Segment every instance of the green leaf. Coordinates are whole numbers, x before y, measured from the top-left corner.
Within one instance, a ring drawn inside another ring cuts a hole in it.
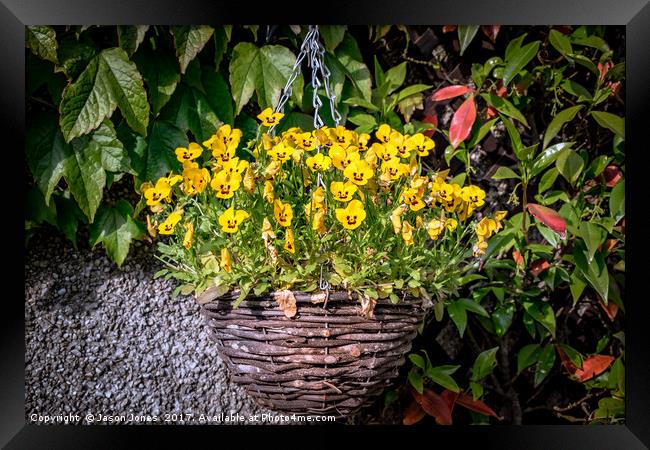
[[[529,344],[520,349],[517,358],[517,373],[519,373],[526,368],[536,363],[538,359],[539,354],[540,346],[539,344]]]
[[[511,81],[519,72],[522,69],[534,58],[537,53],[541,41],[535,41],[517,49],[510,55],[506,55],[506,63],[503,74],[503,82],[504,86],[508,86]]]
[[[474,313],[484,317],[489,318],[489,314],[479,303],[471,299],[467,298],[462,299],[458,300],[463,306],[465,310],[470,311]]]
[[[82,211],[80,210],[75,201],[69,198],[69,194],[67,191],[68,196],[60,195],[55,195],[54,200],[56,204],[56,219],[58,227],[73,244],[76,249],[77,243],[76,237],[79,221],[85,220],[85,217]]]
[[[561,87],[568,93],[577,97],[578,97],[577,102],[585,101],[590,102],[593,98],[590,92],[583,86],[575,81],[566,79],[561,83]]]
[[[607,234],[605,230],[596,224],[588,222],[581,222],[579,228],[579,234],[586,246],[587,250],[587,263],[591,264],[594,256],[597,251],[599,246],[605,241]]]
[[[563,125],[573,119],[577,113],[584,105],[577,105],[563,110],[556,114],[547,128],[544,137],[543,144],[543,148],[546,149],[551,140],[559,133]]]
[[[521,178],[519,174],[518,174],[513,170],[509,168],[504,166],[500,166],[492,176],[491,178],[496,180],[503,179],[510,179],[512,178],[519,179]]]
[[[346,34],[345,38],[335,52],[337,59],[341,66],[346,77],[350,80],[360,96],[366,100],[371,102],[371,96],[372,84],[371,75],[366,65],[362,62],[362,58],[356,42],[351,35]]]
[[[194,136],[196,141],[200,142],[204,141],[217,132],[220,122],[205,94],[196,89],[189,89],[190,97],[192,100],[191,106],[188,110],[188,125]]]
[[[463,304],[458,301],[454,301],[447,304],[447,311],[449,315],[455,324],[459,332],[461,339],[463,336],[466,328],[467,322],[467,314]]]
[[[409,358],[414,365],[424,370],[425,368],[425,363],[424,358],[417,354],[409,354]]]
[[[348,117],[348,121],[358,126],[357,132],[363,132],[368,133],[373,130],[377,128],[377,122],[374,116],[364,113],[359,113],[355,114],[351,113]]]
[[[582,367],[583,363],[583,356],[576,350],[572,347],[566,344],[559,344],[559,346],[573,364],[574,364],[578,367]],[[597,352],[599,351],[601,350],[597,350]]]
[[[591,264],[588,262],[586,245],[581,240],[577,240],[574,245],[573,255],[576,266],[580,271],[580,275],[590,284],[606,303],[608,298],[609,284],[609,277],[607,267],[605,264],[603,255],[600,251],[595,254]]]
[[[549,374],[555,363],[556,357],[555,349],[553,345],[547,345],[541,349],[539,355],[534,377],[534,386],[537,387],[547,376]]]
[[[149,99],[154,116],[157,116],[164,105],[169,101],[176,89],[177,85],[180,80],[180,75],[175,58],[169,52],[159,49],[154,51],[147,48],[142,48],[133,58],[144,79],[147,89]]]
[[[368,101],[362,98],[358,97],[353,97],[349,98],[346,98],[342,103],[347,104],[355,106],[360,106],[371,111],[379,111],[379,108],[378,108],[374,105]]]
[[[518,159],[522,160],[522,152],[524,149],[519,132],[511,121],[500,114],[501,119],[505,126],[509,136],[514,152]]]
[[[401,86],[404,82],[406,78],[406,72],[407,66],[406,62],[403,62],[398,65],[389,69],[385,74],[385,95],[389,95]]]
[[[471,137],[467,145],[468,148],[471,148],[475,146],[485,138],[490,131],[492,126],[494,125],[499,118],[495,118],[479,126],[477,131],[475,133],[473,129]]]
[[[541,176],[538,186],[538,191],[540,194],[551,188],[556,180],[559,173],[556,167],[552,167]]]
[[[580,155],[572,150],[568,149],[565,151],[561,152],[556,161],[556,166],[560,174],[573,185],[574,185],[581,173],[584,167],[584,161]]]
[[[422,374],[418,371],[415,370],[411,370],[408,374],[408,379],[410,383],[416,390],[418,392],[421,394],[423,393],[424,386]]]
[[[484,378],[489,375],[493,371],[496,366],[496,354],[499,348],[498,346],[493,348],[486,350],[480,353],[477,357],[473,365],[472,370],[472,376],[471,380],[476,382]]]
[[[231,96],[228,84],[224,77],[218,72],[209,68],[204,68],[202,75],[202,80],[206,93],[207,100],[219,119],[223,122],[232,126],[234,123],[234,110]]]
[[[403,89],[397,93],[396,102],[398,103],[403,100],[411,96],[422,92],[431,88],[433,86],[429,85],[419,84],[415,84],[407,87]]]
[[[227,49],[228,44],[230,40],[232,25],[215,26],[214,33],[215,56],[214,61],[215,65],[215,69],[218,70]]]
[[[296,112],[290,112],[285,116],[275,129],[276,133],[281,133],[293,127],[297,127],[304,131],[309,131],[314,129],[313,124],[313,116],[307,114]]]
[[[142,181],[154,181],[161,177],[166,175],[169,171],[174,170],[179,171],[180,166],[175,156],[174,150],[178,147],[187,147],[188,141],[186,133],[172,123],[165,121],[154,121],[151,125],[144,149],[142,149],[142,155],[137,163],[140,168],[138,178]]]
[[[149,118],[149,105],[141,76],[136,67],[128,58],[127,54],[121,48],[110,48],[103,51],[93,59],[75,82],[65,88],[60,108],[60,126],[67,143],[74,138],[86,134],[97,127],[105,118],[109,117],[118,105],[129,126],[145,136]]]
[[[48,207],[45,203],[44,198],[40,190],[35,187],[32,187],[27,190],[25,194],[25,220],[38,225],[45,222],[55,226],[57,225],[57,217],[56,202],[51,202]]]
[[[319,33],[324,43],[325,49],[332,53],[333,53],[338,45],[343,41],[347,27],[346,25],[323,25],[319,27]]]
[[[295,61],[295,57],[287,47],[269,45],[258,49],[254,44],[242,42],[235,46],[230,64],[230,82],[236,107],[236,115],[240,112],[242,108],[250,99],[255,91],[261,108],[272,107],[277,105],[282,91],[292,71]]]
[[[623,139],[625,139],[625,122],[623,118],[614,114],[602,111],[591,111],[590,113],[597,123],[602,127],[610,130],[618,136]]]
[[[115,205],[111,207],[103,205],[98,211],[96,219],[91,225],[89,232],[91,245],[95,246],[98,243],[102,243],[109,257],[121,267],[128,253],[130,246],[132,240],[140,237],[143,233],[142,228],[132,219],[133,209],[129,203],[124,200],[119,200]]]
[[[603,52],[607,52],[611,50],[610,49],[607,43],[601,38],[592,34],[591,36],[579,37],[573,37],[572,42],[577,45],[590,47],[595,48]]]
[[[560,154],[564,151],[570,149],[572,142],[562,142],[545,148],[535,160],[532,167],[532,176],[535,177],[551,164],[556,161]]]
[[[609,201],[610,214],[616,223],[622,219],[625,215],[625,180],[621,180],[612,190]]]
[[[503,336],[507,331],[511,325],[514,313],[514,305],[510,304],[498,306],[493,312],[491,316],[494,329],[495,333],[499,336]]]
[[[142,42],[149,27],[149,25],[117,25],[117,31],[119,46],[130,56],[134,54]]]
[[[561,54],[565,56],[574,52],[573,51],[570,39],[565,35],[557,30],[552,29],[549,34],[549,41],[554,48]]]
[[[89,37],[85,36],[78,40],[69,35],[61,37],[58,47],[58,59],[59,63],[56,66],[54,71],[58,73],[64,73],[69,80],[77,78],[90,62],[92,58],[96,56],[99,50],[94,43]]]
[[[479,28],[479,25],[459,25],[457,29],[460,46],[460,55],[462,56],[467,48],[474,38]]]
[[[523,303],[524,308],[528,314],[550,332],[553,337],[555,337],[556,327],[556,321],[553,309],[549,303],[539,300],[534,301],[528,300],[524,300]]]
[[[484,99],[485,99],[488,104],[496,109],[503,114],[516,120],[528,127],[528,123],[523,115],[511,102],[504,98],[498,96],[492,93],[483,93],[479,95]]]
[[[33,176],[44,197],[45,204],[49,205],[50,196],[64,173],[64,162],[66,155],[65,148],[66,144],[58,127],[56,114],[48,112],[36,115],[27,133],[26,142],[26,153],[28,165]]]
[[[451,391],[459,393],[460,389],[454,379],[450,375],[446,373],[438,367],[432,367],[426,371],[426,375],[430,380],[439,385]]]
[[[212,35],[214,31],[213,27],[202,25],[204,26],[172,26],[171,30],[174,40],[174,44],[176,51],[176,55],[178,59],[181,73],[184,74],[189,64],[197,55],[201,51]]]
[[[89,139],[85,137],[71,141],[71,145],[62,146],[65,152],[64,169],[64,177],[72,194],[80,208],[88,218],[90,223],[93,222],[95,214],[103,196],[103,190],[106,183],[106,175],[102,163],[102,152],[100,147],[96,145],[88,145]]]
[[[39,25],[37,26],[26,26],[26,41],[27,45],[35,55],[41,58],[52,62],[58,64],[56,32],[52,27],[48,26]]]

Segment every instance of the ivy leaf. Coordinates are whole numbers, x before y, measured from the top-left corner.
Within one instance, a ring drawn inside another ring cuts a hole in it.
[[[215,28],[214,33],[215,55],[215,69],[218,70],[226,50],[231,37],[232,25],[223,25]]]
[[[130,56],[134,54],[144,39],[146,33],[149,28],[149,25],[119,25],[117,28],[118,42],[120,47]]]
[[[103,196],[103,192],[106,182],[106,175],[102,163],[102,158],[100,146],[87,146],[88,138],[80,138],[82,139],[73,140],[71,144],[63,146],[65,152],[64,169],[64,177],[68,185],[71,192],[80,208],[88,218],[90,223],[94,221],[95,214]]]
[[[111,115],[118,105],[129,126],[145,136],[149,117],[149,105],[141,76],[136,67],[128,58],[127,54],[120,48],[110,48],[103,51],[93,59],[75,82],[65,88],[60,108],[60,126],[67,143],[74,138],[86,134],[97,127],[103,120]]]
[[[134,56],[134,60],[143,77],[146,84],[149,98],[154,116],[158,115],[163,106],[169,101],[175,91],[180,78],[175,58],[168,52],[160,50],[152,50],[148,48],[143,48]]]
[[[325,48],[330,52],[333,53],[338,45],[343,41],[347,27],[346,25],[324,25],[319,27],[319,33],[323,40]]]
[[[188,111],[188,124],[190,129],[194,135],[196,141],[201,142],[205,141],[217,131],[220,122],[212,108],[210,103],[205,95],[197,89],[190,89],[191,97],[193,101],[192,106]]]
[[[350,81],[361,97],[368,101],[371,101],[372,82],[370,72],[366,65],[363,61],[359,50],[358,45],[352,36],[346,35],[344,39],[336,51],[336,57],[342,68],[345,75]]]
[[[591,111],[590,113],[592,116],[601,127],[611,130],[613,132],[618,136],[623,139],[625,139],[625,122],[623,118],[614,114],[602,111]]]
[[[63,195],[55,195],[54,200],[56,204],[57,218],[57,226],[73,244],[76,249],[77,247],[77,241],[76,236],[79,222],[86,219],[83,213],[79,208],[74,200],[69,197],[69,192],[66,192],[67,196]]]
[[[37,184],[44,196],[45,204],[49,206],[49,200],[54,189],[63,175],[64,171],[65,149],[66,144],[58,127],[56,115],[52,112],[36,115],[27,133],[26,142],[26,153],[28,166]]]
[[[457,29],[460,46],[460,56],[462,56],[465,51],[474,38],[479,28],[479,25],[459,25]]]
[[[172,26],[171,31],[173,35],[177,58],[178,58],[181,73],[184,74],[188,65],[197,55],[201,51],[212,35],[214,30],[211,26]]]
[[[139,174],[139,179],[143,181],[153,181],[165,175],[172,170],[179,170],[180,166],[175,156],[174,151],[177,147],[187,147],[188,141],[186,133],[172,123],[165,121],[155,121],[150,125],[149,133],[141,160],[142,168]]]
[[[109,257],[116,262],[118,266],[122,265],[128,253],[131,241],[140,237],[143,233],[142,227],[140,226],[132,219],[133,209],[129,203],[124,200],[120,200],[112,207],[103,205],[99,210],[95,221],[91,224],[89,232],[91,245],[95,246],[98,243],[102,243]]]
[[[224,123],[233,125],[234,121],[234,110],[231,96],[228,84],[224,77],[219,72],[209,68],[205,68],[202,72],[202,82],[206,92],[206,98],[218,118]]]
[[[56,32],[52,27],[39,25],[40,26],[26,26],[26,43],[35,55],[41,58],[52,62],[58,65]]]
[[[89,37],[84,35],[78,40],[73,36],[68,36],[61,37],[58,47],[58,62],[54,71],[58,73],[64,73],[67,78],[71,80],[78,77],[80,73],[84,70],[92,58],[96,56],[98,52],[97,48]]]

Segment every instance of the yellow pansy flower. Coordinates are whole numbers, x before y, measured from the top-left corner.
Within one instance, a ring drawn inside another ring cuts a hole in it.
[[[182,218],[182,214],[179,212],[173,212],[167,217],[165,221],[158,226],[158,230],[161,235],[169,235],[173,233],[176,225]]]
[[[147,200],[146,204],[149,206],[154,206],[159,204],[163,199],[167,199],[171,193],[171,187],[166,178],[162,178],[157,181],[155,186],[144,189],[144,195],[146,200]]]
[[[280,200],[276,199],[274,203],[274,215],[278,223],[284,227],[290,227],[293,216],[293,210],[290,204],[284,203]]]
[[[407,138],[400,133],[395,131],[396,132],[391,133],[390,140],[384,145],[389,151],[394,152],[401,158],[407,158],[410,156],[411,152],[407,145]]]
[[[215,175],[210,184],[217,198],[227,199],[232,198],[235,192],[239,189],[242,179],[241,175],[237,173],[230,173],[224,170],[222,170]]]
[[[461,189],[461,195],[462,200],[468,204],[471,210],[484,205],[485,201],[486,193],[480,187],[473,185],[469,185],[471,186],[466,186]]]
[[[220,265],[222,270],[229,273],[232,271],[232,259],[230,251],[226,248],[225,247],[221,249],[221,255],[220,253],[221,258]]]
[[[279,137],[272,136],[266,133],[265,132],[262,136],[262,145],[265,151],[270,151],[273,147],[281,142],[281,138]]]
[[[335,212],[337,220],[342,223],[344,228],[353,230],[360,226],[366,217],[366,212],[361,201],[355,199],[350,202],[346,208],[337,208]]]
[[[402,196],[402,200],[409,206],[411,210],[416,212],[424,208],[426,204],[422,199],[422,193],[417,189],[412,188],[408,188],[403,192]]]
[[[274,192],[274,187],[272,182],[267,180],[265,182],[263,196],[265,200],[269,203],[273,203],[275,199]]]
[[[262,233],[262,239],[266,242],[276,237],[276,234],[274,232],[270,222],[266,216],[263,220]]]
[[[182,245],[188,250],[192,247],[194,235],[194,226],[193,222],[190,221],[186,223],[185,222],[184,227],[186,230]]]
[[[288,161],[291,157],[292,153],[295,151],[295,147],[288,146],[281,142],[273,147],[268,153],[274,161],[280,162],[284,162]]]
[[[282,162],[278,161],[271,161],[264,171],[264,176],[267,178],[274,178],[281,170]]]
[[[269,127],[275,125],[284,117],[284,113],[274,112],[270,107],[265,109],[261,113],[256,116],[261,121],[262,125]]]
[[[189,168],[189,167],[183,170],[183,182],[182,189],[185,194],[190,196],[204,191],[210,179],[209,171],[205,168],[200,169],[198,168]]]
[[[398,179],[402,176],[408,173],[408,166],[401,162],[399,158],[396,157],[388,161],[384,161],[381,166],[381,176],[382,180],[387,181],[394,181]]]
[[[328,131],[329,136],[333,143],[339,145],[344,148],[346,148],[351,144],[353,137],[352,132],[344,127],[339,125],[335,128],[329,128]]]
[[[338,169],[343,171],[350,164],[355,161],[360,160],[360,155],[356,146],[350,146],[346,149],[338,144],[333,144],[330,148],[329,152],[329,156],[331,157],[333,165]]]
[[[413,228],[409,223],[408,221],[404,221],[402,225],[402,231],[401,229],[402,237],[406,245],[409,246],[413,244]]]
[[[330,184],[330,191],[335,199],[339,201],[346,202],[350,201],[357,190],[357,186],[353,183],[349,181],[345,182],[335,181]]]
[[[444,230],[445,222],[439,219],[433,218],[427,225],[427,231],[429,235],[432,240],[437,240]]]
[[[388,146],[383,144],[377,143],[373,143],[370,150],[376,154],[378,158],[385,162],[389,161],[397,157],[397,149],[393,146]]]
[[[240,129],[232,128],[229,124],[224,124],[217,130],[216,137],[224,144],[228,146],[233,146],[236,148],[239,144],[242,137],[242,132]]]
[[[175,175],[171,173],[166,177],[160,179],[165,180],[170,184],[168,185],[173,186],[179,182],[183,181],[183,177],[180,175]],[[194,167],[198,167],[198,163],[194,163]],[[183,163],[183,167],[184,169],[187,163]]]
[[[361,151],[367,151],[369,148],[368,144],[371,137],[368,133],[362,133],[356,135],[356,139],[353,140],[353,145],[357,146],[360,152]]]
[[[364,156],[364,161],[366,161],[373,170],[373,171],[377,168],[378,162],[378,157],[374,149],[371,146],[371,148],[367,150]]]
[[[327,231],[325,225],[325,211],[323,210],[319,210],[315,212],[312,224],[312,229],[322,235],[323,234]]]
[[[249,162],[245,160],[241,160],[237,157],[233,157],[233,158],[221,165],[221,170],[225,171],[231,174],[239,174],[239,175],[243,174],[245,170],[249,167]]]
[[[483,255],[486,251],[488,246],[487,241],[479,239],[475,245],[474,243],[473,250],[473,256],[475,257],[479,257]]]
[[[195,159],[199,157],[202,153],[202,148],[197,143],[191,142],[187,148],[179,147],[175,149],[175,153],[178,161],[182,163],[186,161],[190,161]]]
[[[345,168],[343,173],[346,178],[355,184],[360,185],[366,185],[373,176],[374,172],[368,163],[364,160],[358,160],[352,162]]]
[[[407,211],[408,207],[405,205],[400,205],[391,212],[390,218],[395,234],[399,234],[402,228],[401,216]]]
[[[287,228],[286,231],[284,249],[293,254],[295,253],[295,249],[294,236],[292,230],[289,228]]]
[[[457,228],[458,222],[456,219],[452,218],[447,218],[444,223],[445,228],[446,228],[451,232],[453,231]]]
[[[322,146],[328,147],[328,148],[332,146],[334,143],[331,138],[328,132],[329,128],[325,126],[321,128],[313,131],[314,136],[318,139],[318,143]]]
[[[446,184],[446,182],[438,192],[438,197],[441,203],[444,207],[447,212],[451,212],[455,211],[458,206],[462,203],[461,193],[461,189],[459,185],[454,183],[452,184]]]
[[[425,156],[429,155],[429,151],[435,147],[435,142],[430,138],[421,133],[417,133],[409,138],[408,137],[407,144],[409,150],[415,150],[419,156]]]
[[[486,240],[494,234],[498,229],[501,225],[496,220],[486,217],[484,217],[476,226],[476,233],[480,240]]]
[[[222,165],[226,163],[235,156],[236,146],[228,146],[224,144],[220,141],[215,141],[212,146],[212,156],[216,159],[218,164]]]
[[[246,211],[242,210],[237,210],[235,211],[233,206],[232,206],[219,216],[218,221],[220,225],[223,232],[230,233],[234,233],[239,230],[239,226],[243,221],[249,217],[249,215]]]
[[[391,135],[393,131],[389,125],[387,124],[381,124],[375,134],[376,138],[381,142],[383,143],[387,143],[390,141]]]
[[[322,153],[318,153],[315,155],[311,156],[306,159],[306,163],[309,168],[314,172],[321,171],[325,170],[330,167],[332,161],[330,157]]]
[[[304,150],[309,151],[314,150],[316,147],[317,141],[315,136],[310,132],[305,132],[303,133],[297,133],[293,135],[294,140],[296,145],[300,148]]]

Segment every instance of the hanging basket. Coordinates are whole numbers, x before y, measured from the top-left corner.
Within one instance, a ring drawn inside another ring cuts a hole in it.
[[[244,386],[260,405],[276,411],[300,414],[346,416],[355,412],[381,393],[396,378],[424,316],[420,299],[404,296],[398,304],[393,304],[388,300],[378,300],[372,312],[364,311],[356,296],[343,292],[331,292],[326,300],[324,294],[293,293],[296,301],[295,315],[290,318],[280,307],[274,296],[248,297],[234,310],[231,303],[237,296],[225,296],[202,305],[201,312],[206,318],[210,336],[216,343],[219,355],[225,361],[234,381]]]

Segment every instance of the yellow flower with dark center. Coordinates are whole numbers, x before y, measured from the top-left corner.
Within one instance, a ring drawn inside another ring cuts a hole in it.
[[[474,243],[473,250],[473,256],[475,257],[479,257],[483,255],[486,251],[488,246],[487,241],[479,239],[475,245]]]
[[[189,221],[183,225],[186,230],[186,232],[182,243],[185,248],[189,250],[192,247],[194,235],[194,226],[193,222]]]
[[[235,156],[236,146],[228,146],[219,141],[215,141],[212,146],[212,156],[216,159],[218,164],[222,165],[226,163]]]
[[[314,136],[318,139],[318,142],[321,146],[330,147],[334,144],[329,134],[328,127],[325,126],[321,128],[313,131]]]
[[[235,211],[233,206],[232,206],[219,216],[218,221],[221,228],[223,232],[230,233],[234,233],[239,230],[239,226],[243,221],[249,217],[249,215],[246,211],[242,210],[237,210]]]
[[[401,229],[402,237],[406,245],[409,246],[413,244],[413,228],[409,223],[408,221],[404,221],[402,225],[402,231]]]
[[[332,161],[330,157],[322,153],[318,153],[315,155],[311,156],[306,159],[306,163],[309,168],[314,172],[321,171],[325,170],[330,167]]]
[[[387,143],[390,141],[391,135],[393,131],[389,125],[387,124],[381,124],[375,134],[376,138],[381,142],[383,143]]]
[[[394,152],[401,158],[406,158],[410,157],[411,151],[407,145],[407,138],[398,132],[392,132],[389,142],[386,143],[385,146],[389,151]]]
[[[328,131],[329,136],[333,143],[339,145],[344,148],[346,148],[351,144],[353,137],[352,132],[344,127],[339,125],[335,128],[329,128]]]
[[[387,162],[397,157],[397,149],[393,146],[388,146],[383,144],[377,143],[373,143],[370,150],[374,152],[382,161]]]
[[[296,145],[300,148],[304,150],[309,151],[316,149],[316,137],[309,132],[305,132],[303,133],[296,133],[293,137]]]
[[[175,153],[178,161],[182,163],[186,161],[190,161],[195,159],[199,157],[202,153],[202,148],[197,143],[191,142],[187,148],[179,147],[175,149]]]
[[[275,199],[274,192],[274,187],[272,182],[267,180],[264,185],[264,189],[263,196],[265,200],[269,203],[273,203]]]
[[[146,204],[149,206],[154,206],[160,204],[161,201],[168,198],[171,193],[171,187],[166,178],[162,178],[157,181],[155,186],[144,189],[144,195],[146,200],[147,200]]]
[[[399,158],[396,157],[388,161],[384,161],[381,166],[382,180],[389,181],[394,181],[398,179],[404,175],[408,173],[408,166],[401,162]]]
[[[268,153],[274,161],[281,162],[287,162],[291,157],[296,148],[288,146],[281,142],[273,147]]]
[[[350,146],[346,149],[338,144],[333,144],[330,148],[329,152],[329,156],[331,157],[333,165],[338,169],[342,171],[350,164],[355,161],[360,160],[360,155],[356,146]]]
[[[274,146],[278,144],[282,141],[280,137],[275,137],[265,133],[265,134],[262,135],[262,145],[265,151],[270,151]]]
[[[430,138],[421,133],[417,133],[409,138],[408,137],[407,144],[409,150],[415,150],[419,156],[425,156],[429,155],[429,150],[432,150],[435,146],[435,142]]]
[[[171,173],[166,177],[160,179],[165,180],[170,184],[168,185],[173,186],[184,179],[181,175],[175,175]],[[184,169],[187,163],[183,163],[183,167]],[[198,164],[194,163],[195,167],[198,167]]]
[[[366,217],[366,212],[361,201],[355,199],[350,202],[346,208],[337,208],[335,212],[337,220],[342,224],[344,228],[353,230],[359,227]]]
[[[239,174],[239,175],[243,174],[245,170],[249,167],[249,162],[245,160],[241,160],[237,157],[233,157],[233,158],[226,162],[221,166],[221,170],[225,171],[231,174]]]
[[[429,235],[432,240],[437,240],[444,230],[445,226],[445,222],[439,219],[433,218],[427,225],[427,231]]]
[[[451,232],[455,230],[457,228],[458,222],[456,219],[452,218],[447,218],[444,223],[445,228]]]
[[[209,171],[205,168],[200,169],[198,168],[186,168],[183,172],[183,184],[182,189],[185,194],[191,196],[204,191],[210,179]]]
[[[498,229],[499,225],[496,220],[486,217],[484,217],[476,226],[476,233],[480,241],[481,240],[486,240],[492,236]]]
[[[422,209],[426,206],[426,203],[422,200],[422,196],[421,192],[417,189],[409,188],[404,191],[402,195],[402,199],[405,203],[409,205],[410,209],[415,212],[416,212]]]
[[[409,208],[405,205],[400,205],[391,212],[390,218],[395,234],[399,234],[402,228],[402,224],[401,217]]]
[[[287,228],[286,231],[284,249],[293,254],[295,253],[295,249],[294,236],[292,230],[289,228]]]
[[[266,216],[263,220],[262,233],[262,237],[263,241],[267,242],[276,237],[276,235],[272,228],[271,224],[267,217]]]
[[[322,234],[326,233],[326,229],[324,220],[325,218],[325,211],[323,210],[319,210],[315,212],[312,224],[312,229],[322,235]]]
[[[365,133],[361,133],[356,136],[356,139],[354,139],[352,144],[358,147],[359,151],[367,151],[369,148],[368,144],[371,137],[369,134]]]
[[[339,201],[346,202],[350,201],[357,190],[357,186],[353,183],[349,181],[345,182],[335,181],[330,184],[330,191],[335,199]]]
[[[274,112],[270,107],[263,110],[259,115],[258,113],[257,118],[261,121],[262,125],[269,127],[277,124],[284,117],[284,113]]]
[[[171,235],[174,231],[175,227],[182,217],[182,214],[179,212],[173,212],[167,217],[165,221],[158,226],[158,230],[161,235]]]
[[[232,259],[230,251],[226,248],[225,247],[221,249],[221,258],[220,265],[222,270],[229,273],[232,271]]]
[[[450,184],[445,183],[438,192],[438,197],[441,203],[444,207],[447,212],[451,212],[455,211],[458,206],[462,203],[461,193],[461,189],[459,185],[454,183]]]
[[[271,179],[275,177],[281,170],[282,166],[282,162],[278,161],[271,161],[264,171],[264,176]]]
[[[485,201],[486,193],[480,187],[473,185],[462,187],[461,196],[462,200],[468,204],[471,210],[484,205]]]
[[[217,198],[228,199],[233,197],[235,192],[239,189],[242,179],[241,175],[237,173],[230,173],[224,170],[222,170],[214,176],[210,184]]]
[[[216,136],[219,141],[228,146],[234,146],[235,148],[239,145],[242,135],[242,130],[234,128],[227,124],[223,124],[217,131]]]
[[[279,224],[284,227],[290,227],[293,216],[293,210],[290,204],[284,203],[280,200],[276,199],[274,203],[274,215]]]
[[[373,176],[374,172],[368,163],[364,160],[358,160],[352,162],[345,168],[343,173],[346,178],[352,182],[357,185],[366,185]]]

